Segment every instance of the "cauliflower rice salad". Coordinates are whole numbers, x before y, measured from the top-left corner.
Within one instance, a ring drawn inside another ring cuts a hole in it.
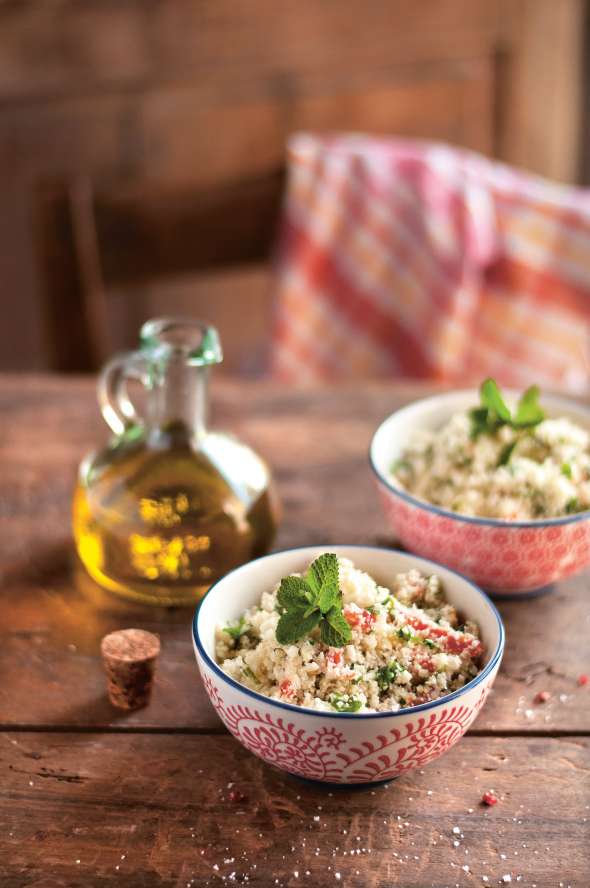
[[[463,515],[523,521],[557,517],[590,509],[590,433],[567,418],[546,419],[537,401],[538,391],[535,386],[526,391],[512,414],[493,380],[487,380],[481,387],[482,406],[453,416],[438,431],[419,431],[392,467],[392,474],[403,489],[425,501]]]
[[[350,560],[328,553],[313,561],[305,575],[285,578],[272,590],[263,592],[259,604],[246,611],[237,624],[216,629],[216,659],[226,673],[240,683],[266,696],[321,711],[366,713],[397,710],[438,699],[465,685],[479,673],[484,653],[477,624],[462,621],[453,606],[447,602],[438,576],[425,576],[415,569],[395,576],[390,589],[378,585],[370,575],[356,568]]]

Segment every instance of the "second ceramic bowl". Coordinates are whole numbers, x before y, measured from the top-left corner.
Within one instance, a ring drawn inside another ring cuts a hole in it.
[[[442,563],[465,575],[488,591],[513,597],[538,593],[541,589],[590,565],[590,511],[559,518],[528,521],[513,521],[463,516],[418,499],[402,489],[391,474],[391,466],[400,456],[414,432],[421,429],[437,430],[455,413],[467,410],[479,402],[479,393],[474,389],[443,394],[415,402],[393,413],[378,428],[371,443],[370,461],[376,476],[380,496],[387,519],[397,539],[410,551]],[[553,396],[543,396],[542,402],[549,416],[565,416],[590,430],[590,411],[568,400]],[[517,393],[507,392],[509,398]]]

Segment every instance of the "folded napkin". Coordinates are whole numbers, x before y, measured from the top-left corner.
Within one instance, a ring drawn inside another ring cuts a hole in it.
[[[524,386],[532,383],[575,391],[585,391],[590,380],[590,191],[554,184],[469,152],[440,144],[352,135],[328,137],[300,133],[289,140],[289,176],[277,256],[275,317],[271,362],[273,375],[294,382],[363,377],[418,378],[457,384],[477,381],[490,374],[506,385]]]

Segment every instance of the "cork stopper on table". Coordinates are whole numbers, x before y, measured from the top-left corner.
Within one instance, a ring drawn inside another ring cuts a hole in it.
[[[160,651],[160,641],[158,635],[139,629],[126,629],[113,632],[103,638],[101,644],[101,652],[108,681],[108,690],[110,701],[115,707],[127,710],[140,708],[148,703],[151,692],[156,661]]]

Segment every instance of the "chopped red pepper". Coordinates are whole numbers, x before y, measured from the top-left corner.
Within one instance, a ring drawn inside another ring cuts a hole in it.
[[[590,681],[590,677],[586,674],[582,674],[578,676],[577,683],[580,686],[587,686]]]
[[[540,691],[535,695],[534,700],[535,703],[545,703],[550,699],[551,695],[548,691],[544,690],[545,691]]]
[[[491,791],[487,791],[483,793],[481,800],[483,804],[489,806],[493,806],[497,804],[499,800],[495,794]]]

